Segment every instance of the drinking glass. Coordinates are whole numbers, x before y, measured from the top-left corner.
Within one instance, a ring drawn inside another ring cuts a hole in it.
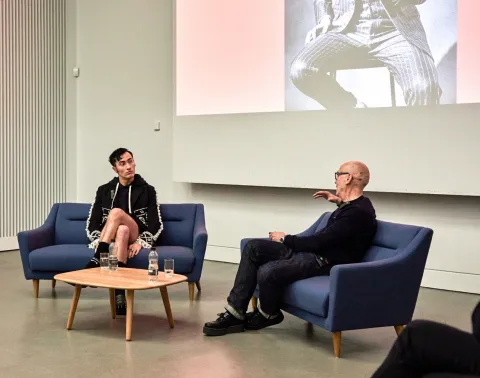
[[[118,269],[118,256],[116,255],[111,255],[108,257],[109,265],[109,269],[112,271],[117,271]]]
[[[108,270],[109,268],[109,254],[107,253],[100,253],[100,266],[101,270]]]
[[[165,278],[172,278],[174,275],[174,259],[165,259],[164,262],[164,272]]]

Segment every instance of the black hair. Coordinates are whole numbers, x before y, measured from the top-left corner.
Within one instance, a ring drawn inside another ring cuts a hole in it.
[[[116,162],[120,161],[121,157],[124,153],[130,153],[132,156],[133,158],[133,153],[127,149],[125,148],[118,148],[110,154],[109,159],[110,164],[113,166],[115,166]]]

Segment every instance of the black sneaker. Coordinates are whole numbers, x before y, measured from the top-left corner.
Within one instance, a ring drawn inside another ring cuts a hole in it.
[[[100,267],[100,264],[97,258],[93,257],[84,268],[84,269],[88,269]],[[82,288],[87,288],[87,286],[83,285],[82,284]],[[96,288],[98,287],[92,286],[88,286],[91,288]],[[72,286],[75,286],[75,284],[68,283]]]
[[[255,311],[247,314],[246,317],[247,321],[246,322],[245,329],[250,330],[258,330],[281,323],[284,319],[284,314],[280,311],[278,315],[274,317],[267,318],[261,314],[259,310],[255,308]]]
[[[115,290],[116,311],[116,315],[125,316],[127,307],[125,295],[125,291],[123,290]]]
[[[84,269],[88,269],[100,267],[100,263],[98,259],[95,257],[93,257],[88,263],[85,267]]]
[[[84,268],[84,269],[88,269],[100,267],[100,264],[97,258],[95,257],[93,257]],[[87,286],[83,285],[82,284],[82,289],[87,288]],[[70,283],[68,284],[75,287],[77,285]],[[94,286],[89,286],[89,287],[93,288],[97,288]]]
[[[246,313],[245,318],[245,326],[247,325],[249,321],[253,318],[258,311],[257,307],[256,309],[255,307],[254,311]]]
[[[236,333],[244,331],[244,321],[237,318],[231,314],[227,311],[224,312],[219,314],[218,313],[219,317],[214,321],[205,323],[203,330],[203,333],[208,336],[220,336],[231,333]]]

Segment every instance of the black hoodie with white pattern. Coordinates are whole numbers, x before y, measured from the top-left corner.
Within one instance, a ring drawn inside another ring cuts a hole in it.
[[[129,187],[128,200],[128,208],[126,212],[132,217],[138,226],[139,232],[139,236],[136,242],[145,248],[149,248],[155,243],[163,229],[163,224],[161,216],[155,188],[147,183],[140,175],[136,174],[133,181]],[[110,212],[114,205],[115,199],[118,193],[119,181],[118,176],[108,183],[101,186],[97,189],[95,200],[91,207],[86,227],[87,236],[90,241],[89,247],[95,249],[98,244],[101,233]]]

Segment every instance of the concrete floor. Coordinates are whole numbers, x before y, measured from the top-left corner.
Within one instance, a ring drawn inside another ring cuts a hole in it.
[[[395,338],[394,328],[385,328],[343,332],[342,359],[333,358],[331,334],[319,328],[309,331],[304,322],[287,314],[285,321],[278,326],[256,332],[248,332],[215,338],[204,337],[201,330],[204,322],[214,319],[222,309],[236,271],[237,265],[213,262],[205,262],[202,281],[203,292],[193,302],[189,302],[187,284],[181,284],[168,289],[176,325],[174,329],[169,329],[159,291],[136,291],[132,341],[125,342],[125,317],[111,320],[107,289],[83,289],[72,330],[65,329],[73,288],[61,282],[53,292],[48,281],[40,281],[40,298],[34,299],[32,282],[24,279],[19,255],[17,251],[0,253],[0,304],[0,377],[67,377],[71,378],[92,377],[207,377],[211,378],[270,377],[369,377],[386,355]],[[470,331],[470,314],[480,296],[427,289],[422,289],[414,318],[425,318],[447,323]]]

